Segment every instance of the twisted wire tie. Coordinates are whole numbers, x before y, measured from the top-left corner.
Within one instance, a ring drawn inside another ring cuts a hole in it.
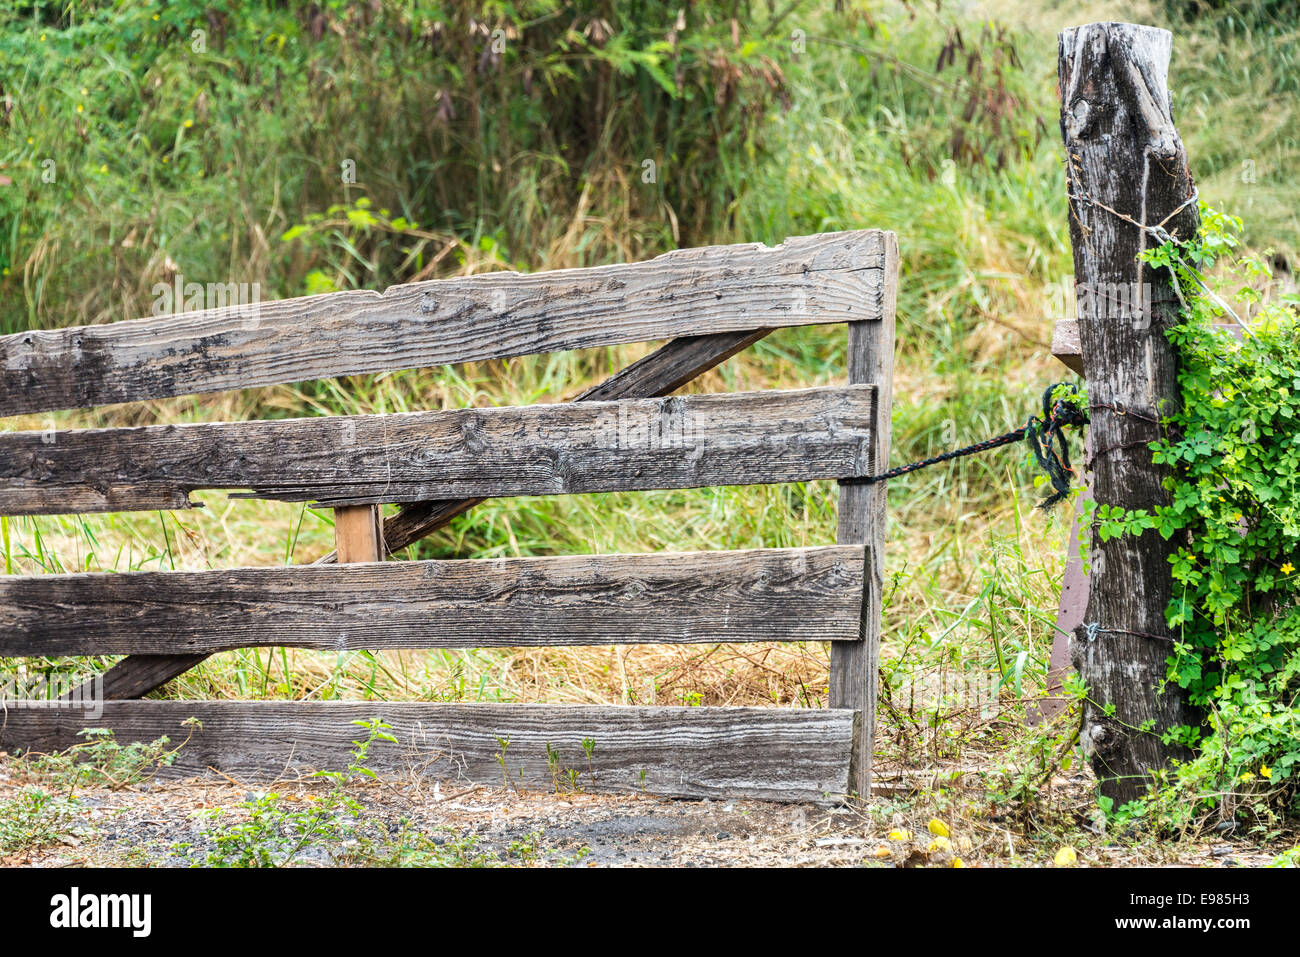
[[[1194,186],[1191,195],[1162,221],[1153,226],[1142,223],[1085,194],[1079,195],[1074,192],[1067,193],[1070,199],[1083,202],[1103,210],[1151,235],[1161,244],[1178,241],[1163,227],[1171,219],[1199,198],[1199,190]],[[1197,284],[1208,295],[1253,339],[1257,339],[1253,331],[1224,300],[1204,283],[1200,278],[1196,277]],[[1170,275],[1174,291],[1185,310],[1186,304],[1177,279],[1171,271]]]
[[[1115,628],[1101,628],[1099,623],[1091,622],[1083,625],[1086,640],[1090,643],[1095,642],[1098,633],[1113,634],[1125,634],[1174,644],[1175,638],[1144,632]]]

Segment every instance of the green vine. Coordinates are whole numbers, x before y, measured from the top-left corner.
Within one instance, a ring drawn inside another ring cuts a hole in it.
[[[1195,758],[1166,772],[1146,804],[1164,820],[1191,826],[1217,812],[1227,819],[1248,816],[1263,829],[1297,809],[1297,783],[1300,773],[1300,467],[1300,296],[1266,301],[1259,288],[1273,278],[1267,258],[1235,255],[1242,221],[1203,206],[1203,230],[1194,242],[1169,242],[1142,255],[1147,264],[1172,270],[1183,304],[1180,322],[1167,333],[1181,351],[1181,407],[1164,417],[1164,438],[1152,443],[1153,461],[1171,466],[1170,503],[1142,511],[1096,510],[1101,538],[1153,530],[1179,544],[1171,559],[1175,593],[1166,614],[1176,640],[1167,675],[1207,715],[1204,728],[1177,728],[1166,737],[1194,748]],[[1248,317],[1249,328],[1236,334],[1225,324]],[[1210,291],[1209,271],[1215,263],[1217,293]]]

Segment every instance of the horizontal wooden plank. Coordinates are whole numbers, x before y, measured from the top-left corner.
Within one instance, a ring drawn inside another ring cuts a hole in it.
[[[0,337],[0,416],[244,388],[313,379],[722,332],[879,318],[886,280],[884,233],[860,231],[792,238],[775,247],[753,244],[680,250],[640,263],[526,274],[506,272],[399,285],[380,293],[361,290],[51,331],[31,331]]]
[[[746,797],[765,800],[818,802],[841,799],[846,791],[854,711],[741,707],[647,707],[409,703],[170,701],[103,702],[102,713],[68,705],[24,707],[10,703],[0,730],[0,749],[48,752],[78,744],[77,732],[89,727],[113,729],[120,744],[168,736],[175,745],[188,739],[167,776],[204,775],[210,767],[242,781],[268,783],[310,771],[345,769],[353,743],[366,733],[352,722],[378,718],[391,725],[398,744],[376,742],[367,765],[377,772],[494,785],[550,790],[555,786],[548,750],[559,756],[555,770],[563,781],[572,768],[583,791],[630,792],[685,798]],[[199,719],[201,728],[182,725],[189,716]],[[595,743],[589,761],[582,741]]]
[[[503,646],[858,640],[864,555],[862,545],[793,549],[348,564],[193,572],[94,573],[0,577],[0,655],[192,654],[244,647],[285,646],[341,651],[375,648],[465,648]]]
[[[667,395],[767,335],[772,330],[759,330],[678,338],[673,340],[576,397],[573,401],[592,401],[658,397]],[[384,521],[385,544],[389,553],[395,553],[444,526],[453,518],[484,500],[477,498],[406,503],[396,514]],[[336,557],[332,552],[325,560],[334,561]]]
[[[867,474],[875,418],[875,386],[847,387],[357,416],[0,434],[0,514],[17,515],[189,507],[189,493],[197,489],[253,489],[253,497],[338,505],[752,484],[852,477]]]
[[[582,401],[656,397],[668,394],[764,336],[769,329],[677,338],[583,393],[578,399]],[[104,696],[110,699],[138,698],[166,683],[206,658],[206,655],[128,656],[112,667],[103,677]],[[389,552],[396,552],[446,524],[453,517],[473,507],[481,498],[408,503],[384,523],[385,545]],[[331,552],[321,561],[333,562],[337,556]]]
[[[1078,324],[1077,320],[1062,319],[1055,323],[1051,348],[1053,356],[1060,360],[1072,371],[1080,375],[1084,374],[1081,351]]]
[[[1062,319],[1055,322],[1051,348],[1053,356],[1061,361],[1069,368],[1080,376],[1085,375],[1081,346],[1079,323],[1077,319]],[[1216,331],[1240,339],[1243,333],[1242,327],[1234,323],[1217,323],[1212,326]]]

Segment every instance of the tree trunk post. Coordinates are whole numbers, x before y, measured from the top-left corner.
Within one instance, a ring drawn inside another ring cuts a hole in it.
[[[1167,77],[1173,36],[1166,30],[1111,21],[1068,29],[1059,35],[1061,128],[1066,150],[1069,225],[1073,249],[1081,347],[1089,396],[1091,491],[1098,505],[1151,510],[1170,501],[1163,484],[1169,469],[1153,464],[1148,444],[1162,435],[1158,420],[1178,403],[1178,358],[1164,331],[1177,319],[1178,301],[1169,275],[1138,263],[1138,253],[1160,243],[1144,226],[1158,226],[1183,239],[1193,237],[1200,223],[1186,152],[1173,123]],[[1165,613],[1173,589],[1169,559],[1177,545],[1153,531],[1103,542],[1089,529],[1089,596],[1084,624],[1075,630],[1071,659],[1089,689],[1080,737],[1105,795],[1118,806],[1142,795],[1154,772],[1186,752],[1162,743],[1161,732],[1179,725],[1197,725],[1201,721],[1177,686],[1164,684],[1172,646]]]

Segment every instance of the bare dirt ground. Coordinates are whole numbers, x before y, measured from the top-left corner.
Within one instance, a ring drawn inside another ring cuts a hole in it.
[[[723,866],[782,866],[969,867],[1050,865],[1063,845],[1076,846],[1079,866],[1175,865],[1208,867],[1261,866],[1279,852],[1232,839],[1154,843],[1062,832],[1001,821],[997,808],[936,811],[932,796],[895,788],[861,807],[825,807],[745,801],[674,801],[642,796],[524,793],[497,788],[386,779],[348,784],[343,791],[363,808],[359,819],[388,833],[414,834],[435,845],[458,849],[438,863],[592,867]],[[38,846],[0,856],[0,866],[189,866],[202,863],[215,846],[210,812],[217,807],[227,824],[248,820],[249,806],[267,791],[218,777],[180,781],[154,781],[123,788],[77,791],[75,816],[58,836]],[[330,792],[329,783],[310,779],[280,782],[274,789],[282,808],[310,808]],[[292,861],[302,867],[349,863],[347,840],[311,842]],[[25,782],[0,766],[0,802],[14,797]],[[1084,782],[1052,782],[1064,804],[1089,794]],[[946,844],[929,831],[929,821],[945,817],[950,834]]]

